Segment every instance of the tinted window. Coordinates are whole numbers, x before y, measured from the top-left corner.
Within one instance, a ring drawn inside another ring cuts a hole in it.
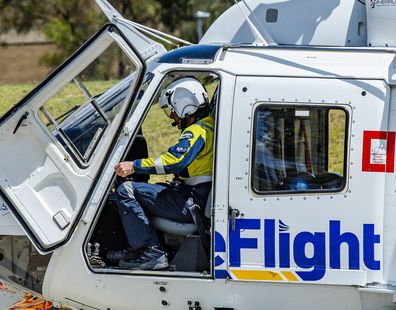
[[[345,185],[345,156],[346,152],[347,112],[339,108],[305,106],[305,107],[262,105],[255,110],[254,125],[254,136],[252,172],[252,188],[257,193],[286,192],[296,192],[341,191]]]

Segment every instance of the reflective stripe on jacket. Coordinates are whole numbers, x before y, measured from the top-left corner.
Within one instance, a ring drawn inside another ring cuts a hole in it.
[[[180,179],[184,180],[189,179],[193,183],[197,184],[209,179],[212,174],[213,159],[214,121],[212,117],[208,116],[191,125],[183,131],[176,144],[170,147],[166,153],[155,159],[153,158],[139,159],[134,161],[134,168],[137,173],[154,174],[173,174],[178,175]]]

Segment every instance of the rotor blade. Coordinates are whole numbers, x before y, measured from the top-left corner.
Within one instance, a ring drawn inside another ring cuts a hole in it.
[[[149,31],[159,35],[183,44],[187,45],[191,45],[194,44],[190,42],[177,37],[160,31],[138,23],[132,21],[132,24],[135,25],[139,25],[139,27],[143,28]]]

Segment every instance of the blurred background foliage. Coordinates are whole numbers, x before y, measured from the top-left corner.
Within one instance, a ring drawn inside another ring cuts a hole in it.
[[[0,33],[4,33],[11,29],[15,29],[20,33],[27,32],[33,29],[40,29],[45,35],[56,47],[56,51],[46,53],[40,60],[43,65],[54,67],[58,65],[70,55],[102,26],[108,21],[93,0],[0,0]],[[204,31],[221,13],[234,4],[233,0],[111,0],[110,3],[126,18],[134,21],[180,37],[194,43],[197,43],[197,22],[194,15],[198,10],[210,12],[211,16],[204,21]],[[97,71],[95,78],[101,78]]]

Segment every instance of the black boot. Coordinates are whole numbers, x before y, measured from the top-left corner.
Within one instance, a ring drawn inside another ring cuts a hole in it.
[[[133,270],[155,270],[167,268],[169,266],[166,252],[163,249],[161,245],[157,245],[149,247],[140,254],[128,259],[121,259],[119,263],[119,267],[126,269]]]
[[[117,266],[119,263],[121,259],[130,259],[139,253],[137,251],[131,248],[129,248],[125,249],[116,251],[114,250],[110,250],[106,253],[106,257],[109,262]]]

